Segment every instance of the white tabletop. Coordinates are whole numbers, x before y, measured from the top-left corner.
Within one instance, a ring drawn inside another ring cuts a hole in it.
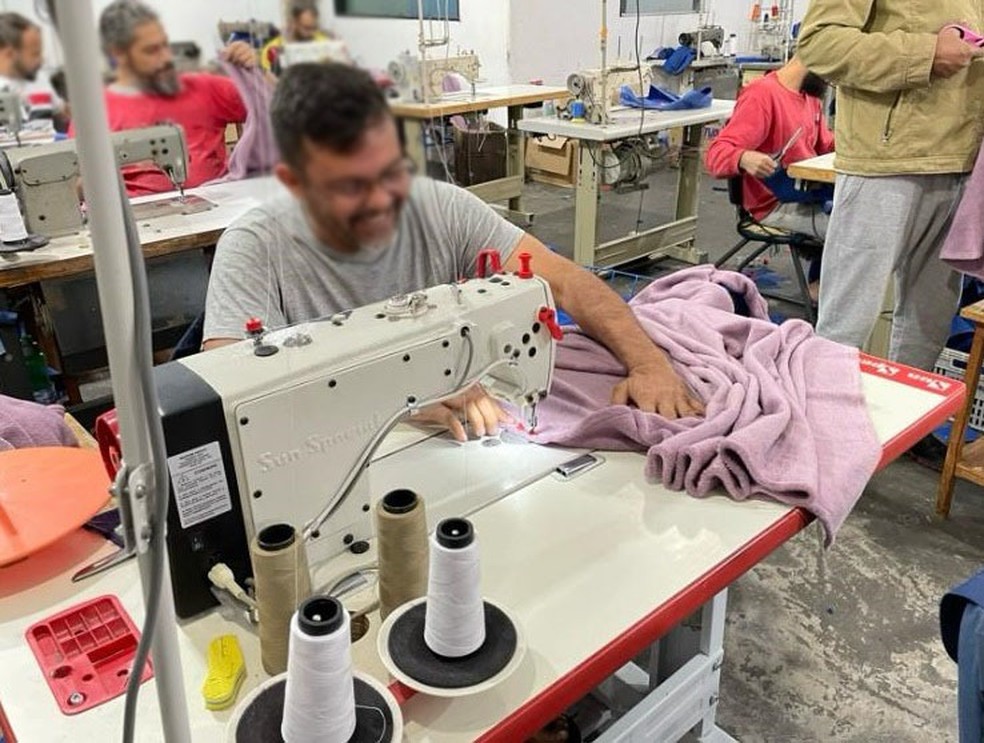
[[[223,230],[246,211],[286,192],[282,185],[272,176],[211,185],[187,190],[186,195],[197,195],[215,204],[212,209],[189,215],[167,215],[139,221],[138,226],[141,242],[144,246],[180,240],[191,236]],[[55,238],[46,246],[35,251],[0,256],[0,287],[6,283],[4,273],[91,256],[92,244],[88,228],[84,228],[79,233]],[[177,192],[134,198],[131,203],[137,204],[174,198]]]
[[[530,699],[546,699],[555,689],[597,664],[610,663],[613,643],[666,622],[670,606],[681,612],[680,597],[706,589],[709,575],[738,575],[749,566],[750,555],[759,560],[807,522],[798,512],[780,504],[758,501],[737,503],[721,495],[699,500],[645,481],[640,454],[605,453],[606,463],[567,483],[548,475],[472,515],[481,546],[484,595],[507,606],[518,619],[529,649],[518,671],[497,688],[471,698],[448,701],[416,695],[403,704],[407,740],[468,741],[529,710]],[[71,718],[60,713],[23,635],[29,625],[73,604],[105,594],[116,594],[138,624],[144,615],[136,567],[132,562],[77,585],[69,577],[80,565],[112,550],[102,539],[80,531],[30,559],[0,571],[0,701],[20,741],[106,740],[118,736],[124,703],[120,697]],[[865,358],[864,389],[880,440],[887,451],[910,445],[960,404],[960,383]],[[239,698],[264,679],[256,636],[220,610],[178,626],[193,740],[221,741],[230,712],[206,712],[199,691],[205,672],[205,647],[214,636],[233,631],[241,642],[249,675]],[[140,695],[138,741],[161,740],[154,680],[145,684]],[[373,613],[370,633],[352,649],[358,667],[383,681],[389,680],[374,651],[378,617]],[[314,586],[373,557],[372,551],[359,557],[348,556],[315,573]],[[380,456],[419,445],[420,433],[403,429]],[[441,489],[441,478],[434,478],[434,493]]]
[[[541,134],[589,141],[604,142],[619,140],[640,135],[640,120],[643,116],[642,110],[620,107],[612,110],[612,123],[607,125],[596,125],[584,122],[578,123],[556,118],[535,118],[522,120],[518,125],[519,129],[530,134]],[[641,134],[648,134],[669,129],[726,120],[731,116],[735,105],[734,101],[714,100],[709,108],[681,111],[645,111]]]
[[[526,84],[478,87],[473,94],[470,87],[456,92],[449,92],[431,100],[427,104],[417,101],[394,99],[390,101],[390,106],[397,117],[420,118],[428,118],[435,116],[450,115],[489,108],[528,104],[568,97],[570,94],[567,88],[561,87]]]

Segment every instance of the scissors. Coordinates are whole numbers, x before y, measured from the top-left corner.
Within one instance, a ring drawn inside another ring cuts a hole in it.
[[[773,160],[781,164],[781,160],[787,153],[790,148],[796,143],[803,133],[803,127],[799,126],[779,151],[775,155],[771,156]]]

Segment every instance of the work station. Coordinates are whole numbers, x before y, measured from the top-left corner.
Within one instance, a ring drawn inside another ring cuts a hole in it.
[[[984,164],[979,164],[984,12],[961,0],[782,0],[772,3],[719,0],[222,0],[0,0],[0,743],[89,740],[327,743],[408,741],[984,741],[984,438]]]

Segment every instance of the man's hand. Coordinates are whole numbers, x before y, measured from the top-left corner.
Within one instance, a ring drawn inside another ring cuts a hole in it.
[[[257,63],[256,54],[253,48],[246,41],[236,41],[231,43],[222,50],[221,55],[223,59],[236,66],[248,69],[255,67]]]
[[[932,68],[932,76],[940,78],[948,78],[970,65],[975,58],[984,55],[984,50],[965,42],[956,29],[948,28],[940,31],[937,37],[935,53]]]
[[[411,422],[437,425],[446,427],[458,441],[464,442],[469,439],[462,417],[476,436],[498,435],[500,424],[514,421],[485,390],[481,385],[476,384],[461,395],[444,402],[422,408],[420,412],[411,418]]]
[[[777,163],[771,156],[764,153],[752,150],[747,150],[742,153],[739,162],[739,168],[756,178],[761,179],[765,179],[770,177],[777,171]]]
[[[613,388],[611,402],[616,405],[627,405],[632,401],[643,412],[655,412],[669,419],[702,415],[705,407],[689,390],[681,378],[668,366],[652,366],[634,368],[625,379]]]

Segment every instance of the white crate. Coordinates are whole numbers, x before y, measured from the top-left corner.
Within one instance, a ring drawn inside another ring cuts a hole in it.
[[[968,354],[954,349],[944,348],[934,367],[934,372],[950,378],[963,380],[967,366]],[[975,430],[984,432],[984,376],[981,377],[975,394],[968,425]]]

